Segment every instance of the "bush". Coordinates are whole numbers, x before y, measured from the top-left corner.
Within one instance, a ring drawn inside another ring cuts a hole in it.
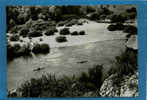
[[[85,31],[81,31],[80,30],[79,35],[85,35]]]
[[[22,97],[79,97],[83,96],[86,92],[92,91],[96,92],[98,88],[98,91],[102,83],[101,81],[102,77],[102,69],[103,69],[101,65],[98,65],[93,68],[90,68],[88,72],[88,74],[84,72],[77,78],[73,75],[73,77],[63,76],[62,78],[58,79],[54,76],[56,75],[43,75],[41,78],[37,79],[33,78],[29,81],[27,81],[23,84],[21,86],[19,89],[19,90],[22,94]]]
[[[110,24],[112,25],[110,25],[106,28],[110,31],[116,31],[116,25]]]
[[[75,31],[70,34],[72,35],[78,35],[78,33],[79,32]]]
[[[136,69],[137,71],[137,65],[138,67],[137,62],[137,51],[129,48],[127,48],[126,51],[119,56],[116,57],[116,59],[117,69],[116,69],[119,76],[122,77],[124,75],[133,74]]]
[[[79,78],[79,82],[82,83],[86,84],[90,84],[93,86],[91,87],[95,87],[93,88],[88,87],[86,88],[90,89],[94,90],[92,89],[96,90],[95,89],[99,90],[102,84],[102,74],[103,66],[102,65],[98,65],[94,66],[94,67],[89,69],[88,72],[88,74],[84,73],[83,72]]]
[[[125,26],[121,23],[117,23],[116,25],[116,29],[119,30],[123,30]]]
[[[22,29],[20,32],[20,36],[26,37],[28,35],[29,31],[29,29]]]
[[[67,40],[65,36],[58,36],[60,37],[56,37],[56,41],[59,42],[66,42]]]
[[[73,25],[73,24],[69,22],[70,23],[65,24],[65,26],[70,27]]]
[[[10,41],[18,41],[19,40],[19,36],[17,35],[13,35],[10,37]]]
[[[39,31],[31,31],[33,32],[29,32],[28,36],[31,37],[38,37],[42,36],[42,33]]]
[[[42,53],[43,54],[49,53],[50,49],[49,45],[44,43],[45,44],[35,44],[32,50],[33,53],[36,54]]]
[[[134,26],[130,25],[126,25],[124,28],[124,31],[122,31],[128,33],[133,34],[137,34],[137,28]]]
[[[78,22],[77,25],[83,25],[83,23],[82,22]]]
[[[117,24],[112,24],[107,27],[108,30],[110,31],[123,30],[125,26],[121,23],[115,23]]]
[[[45,33],[45,35],[49,36],[54,35],[54,31],[52,30],[47,30]]]
[[[68,22],[66,21],[61,21],[56,25],[59,26],[63,26]]]
[[[113,15],[110,19],[112,23],[118,23],[116,22],[124,23],[127,19],[127,17],[120,15]]]
[[[13,46],[9,44],[7,44],[7,59],[12,59],[17,57],[30,55],[31,49],[30,48],[30,44],[25,45],[21,46],[18,44],[14,44]]]
[[[69,35],[70,33],[69,28],[64,28],[60,30],[60,35]]]
[[[33,53],[35,54],[39,54],[41,50],[40,44],[35,44],[32,50]]]
[[[45,44],[42,44],[40,45],[41,51],[39,52],[44,53],[49,53],[50,49],[49,45],[44,43]]]

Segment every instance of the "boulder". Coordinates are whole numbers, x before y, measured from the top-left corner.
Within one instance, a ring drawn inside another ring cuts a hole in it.
[[[113,74],[106,79],[104,81],[100,89],[99,93],[101,96],[102,97],[134,97],[138,96],[138,72],[136,72],[132,75],[128,75],[121,77],[122,79],[120,80],[119,76],[118,78],[118,74]]]
[[[133,48],[131,49],[137,50],[138,48],[138,36],[136,35],[131,35],[131,36],[128,40],[126,44],[126,46],[129,48]]]

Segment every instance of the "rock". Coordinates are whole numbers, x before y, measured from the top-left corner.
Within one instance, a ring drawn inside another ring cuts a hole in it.
[[[137,35],[131,35],[131,36],[128,40],[126,44],[126,46],[129,48],[133,48],[131,49],[137,50],[138,48],[138,39],[137,41],[138,37]]]
[[[87,92],[81,97],[98,97],[96,93],[94,92]]]
[[[130,75],[124,76],[123,75],[122,80],[119,79],[117,74],[113,74],[106,79],[105,80],[102,85],[100,89],[99,94],[103,97],[134,97],[138,96],[138,72],[135,72],[135,74],[128,76]],[[118,80],[117,81],[117,85],[115,81]],[[115,85],[114,83],[115,82]]]
[[[117,86],[113,84],[113,80],[117,77],[117,74],[113,74],[105,80],[102,85],[100,89],[100,92],[99,92],[102,97],[119,97],[120,91],[118,86],[117,88]]]
[[[129,80],[126,80],[123,86],[122,86],[120,91],[121,91],[120,97],[134,97],[138,96],[138,72],[137,72],[129,78],[127,79]]]

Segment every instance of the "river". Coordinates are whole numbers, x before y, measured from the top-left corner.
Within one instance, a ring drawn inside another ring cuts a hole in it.
[[[47,37],[48,36],[43,36],[43,41],[40,42],[47,43],[50,45],[51,49],[50,53],[45,55],[32,55],[32,57],[23,57],[17,58],[12,61],[7,62],[7,89],[10,89],[15,88],[21,85],[24,81],[28,80],[33,77],[36,78],[41,77],[42,73],[43,74],[49,73],[54,74],[58,77],[60,77],[64,75],[70,76],[74,74],[78,75],[83,71],[87,71],[88,68],[92,67],[97,64],[102,64],[104,65],[104,69],[105,73],[110,67],[111,66],[113,66],[113,62],[118,55],[125,50],[126,46],[125,47],[126,42],[125,38],[126,34],[120,31],[111,32],[107,30],[108,23],[98,23],[91,21],[88,22],[81,26],[77,26],[75,25],[70,28],[71,32],[77,30],[75,31],[85,30],[86,34],[87,35],[79,36],[66,36],[68,41],[64,43],[57,43],[54,38],[60,34],[57,31],[56,35]],[[33,38],[32,41],[35,42],[39,42],[39,38]],[[33,71],[33,69],[38,68],[40,67],[44,69],[37,71]],[[29,42],[28,38],[23,38],[24,41]],[[77,63],[80,61],[85,61],[85,63]],[[64,27],[59,27],[56,29],[60,29]]]

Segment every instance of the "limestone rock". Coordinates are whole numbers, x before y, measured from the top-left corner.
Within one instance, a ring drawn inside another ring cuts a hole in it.
[[[105,80],[102,85],[100,89],[100,90],[99,94],[103,97],[134,97],[138,96],[138,72],[137,72],[134,74],[129,76],[129,75],[122,77],[122,81],[121,79],[120,82],[117,76],[117,74],[113,74],[106,79]]]

